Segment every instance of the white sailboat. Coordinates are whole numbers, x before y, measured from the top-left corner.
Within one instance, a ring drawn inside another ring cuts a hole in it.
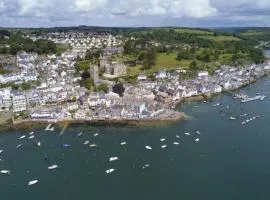
[[[36,180],[33,180],[28,182],[28,186],[30,186],[38,183],[40,181]]]
[[[47,168],[50,170],[57,169],[58,167],[58,165],[52,165]]]
[[[145,146],[146,149],[151,150],[152,150],[152,147],[148,146]]]
[[[120,159],[117,157],[110,157],[109,160],[111,162],[112,162]]]

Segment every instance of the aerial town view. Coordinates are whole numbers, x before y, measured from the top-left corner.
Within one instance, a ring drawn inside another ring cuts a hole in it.
[[[43,2],[36,0],[0,0],[0,130],[0,181],[2,198],[8,200],[19,199],[125,199],[237,199],[242,200],[269,199],[270,142],[269,128],[270,112],[269,108],[270,98],[270,4],[268,0],[229,2],[221,0],[171,0],[167,1],[155,0],[108,1],[104,0],[60,0]]]

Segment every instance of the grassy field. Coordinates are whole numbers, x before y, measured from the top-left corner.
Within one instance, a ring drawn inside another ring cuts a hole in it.
[[[200,36],[198,37],[211,40],[218,41],[238,41],[241,39],[236,37],[230,36],[226,36],[220,35],[218,36]]]
[[[161,69],[168,69],[168,70],[172,69],[176,69],[182,67],[187,67],[189,66],[191,61],[189,60],[184,60],[180,62],[176,60],[176,53],[172,53],[168,54],[164,53],[159,53],[157,56],[157,58],[156,65],[152,67],[152,68],[146,71],[144,71],[142,70],[142,66],[139,65],[134,67],[128,67],[128,75],[136,75],[143,72],[146,73],[153,73]]]

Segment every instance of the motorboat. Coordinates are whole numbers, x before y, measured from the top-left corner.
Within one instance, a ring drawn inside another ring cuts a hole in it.
[[[23,135],[18,139],[23,139],[27,136]]]
[[[180,136],[178,135],[176,135],[176,138],[180,138]]]
[[[191,134],[187,132],[184,134],[188,136]]]
[[[36,136],[32,135],[28,138],[31,139],[32,139]]]
[[[146,149],[151,150],[152,150],[152,147],[148,146],[145,146]]]
[[[241,103],[244,103],[257,100],[265,100],[263,99],[267,96],[261,95],[257,95],[254,97],[246,98],[241,101]]]
[[[99,145],[95,144],[90,144],[89,147],[97,147]]]
[[[195,142],[199,142],[199,138],[197,138],[196,137]]]
[[[23,145],[21,144],[20,144],[16,146],[16,149],[18,149]]]
[[[121,142],[120,145],[122,145],[122,146],[127,144],[127,142]]]
[[[94,137],[96,137],[100,134],[98,133],[96,133],[95,132]]]
[[[1,170],[0,173],[10,175],[10,172],[12,171],[8,170]]]
[[[3,151],[5,150],[0,150],[0,155]]]
[[[30,132],[29,135],[33,135],[34,133],[35,132]]]
[[[52,170],[58,168],[58,165],[52,165],[47,168],[50,170]]]
[[[107,174],[111,173],[115,171],[116,170],[112,168],[110,169],[105,170],[105,171]]]
[[[117,157],[110,157],[109,160],[111,162],[112,162],[120,159]]]
[[[82,144],[86,145],[89,144],[89,141],[87,140]]]
[[[196,131],[196,133],[200,135],[201,134],[200,131]]]
[[[236,120],[236,118],[235,117],[231,117],[228,119],[232,120]]]
[[[69,144],[63,144],[63,147],[67,148],[72,146]]]
[[[173,142],[174,145],[179,145],[179,143],[177,142]]]
[[[166,140],[165,138],[161,138],[160,141],[162,142]]]
[[[37,146],[41,146],[41,142],[39,142],[38,141]]]
[[[146,168],[150,167],[150,164],[146,164],[144,165],[143,165],[142,169],[146,169]]]
[[[162,145],[161,148],[163,148],[163,149],[167,147],[167,145]]]
[[[28,186],[30,186],[38,183],[40,181],[36,180],[33,180],[28,182]]]
[[[84,134],[81,132],[76,135],[79,137],[83,135]]]

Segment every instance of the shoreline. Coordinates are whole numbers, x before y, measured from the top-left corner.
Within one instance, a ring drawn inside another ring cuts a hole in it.
[[[185,113],[181,112],[173,111],[169,117],[163,118],[140,119],[90,119],[78,120],[74,119],[56,120],[39,120],[27,119],[25,120],[13,121],[10,123],[0,125],[0,129],[15,128],[13,129],[29,128],[45,126],[49,124],[59,125],[61,128],[61,126],[70,125],[113,125],[134,126],[156,126],[168,124],[173,124],[182,121],[186,119],[186,117]]]

